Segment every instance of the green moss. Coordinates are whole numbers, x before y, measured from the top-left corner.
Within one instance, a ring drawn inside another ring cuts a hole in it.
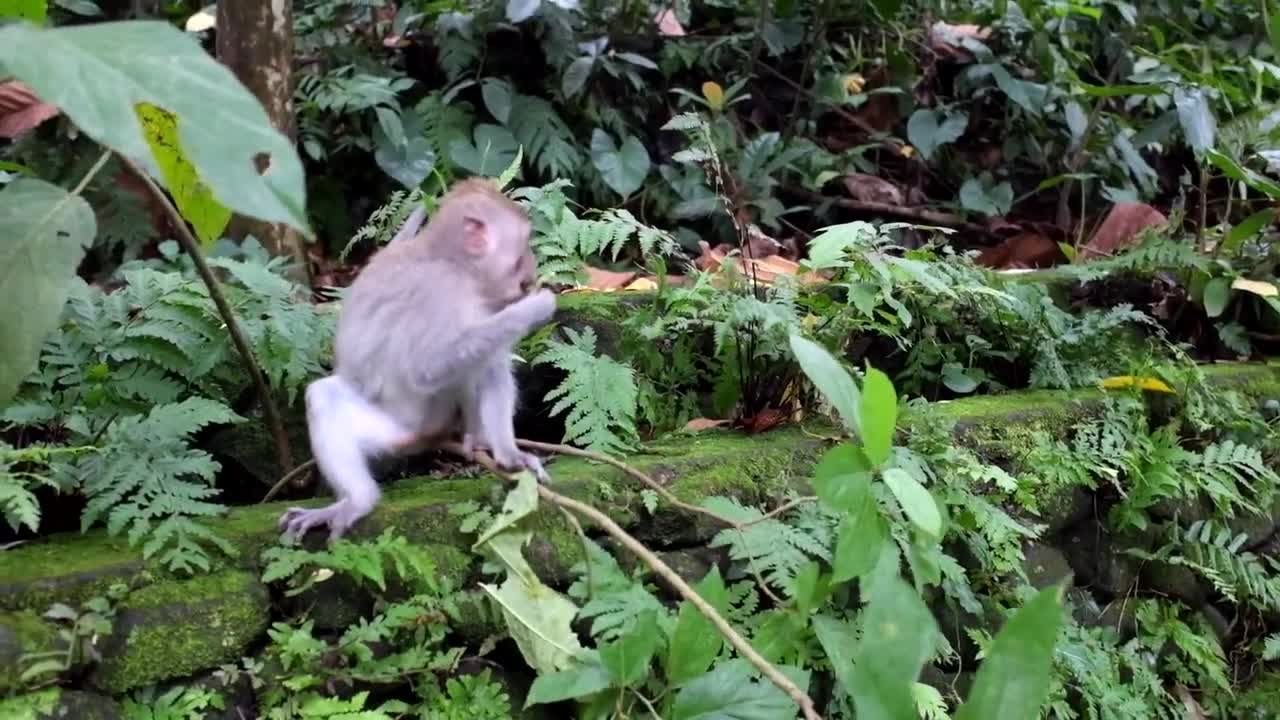
[[[21,660],[24,655],[66,649],[66,644],[60,641],[55,627],[41,618],[39,614],[32,611],[17,612],[0,614],[0,694],[6,694],[21,688],[20,677],[23,666]]]
[[[188,675],[238,658],[269,624],[269,595],[254,574],[241,571],[226,571],[189,580],[160,582],[131,593],[122,604],[115,620],[112,634],[103,644],[103,660],[92,677],[95,686],[114,694],[163,680]]]
[[[59,688],[48,688],[43,690],[7,699],[0,699],[0,716],[9,720],[34,720],[51,715],[58,704],[63,691]]]

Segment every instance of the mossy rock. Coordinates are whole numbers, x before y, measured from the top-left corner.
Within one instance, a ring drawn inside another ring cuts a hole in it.
[[[244,571],[231,570],[185,580],[160,582],[133,592],[122,602],[114,620],[112,633],[100,644],[103,658],[92,674],[91,681],[96,688],[114,694],[172,678],[182,677],[240,658],[267,627],[270,620],[270,599],[266,588],[255,575]]]
[[[17,697],[0,700],[0,718],[7,720],[121,720],[124,716],[120,705],[112,698],[94,693],[69,690],[55,687]]]
[[[66,651],[67,645],[59,636],[56,627],[32,611],[0,613],[0,696],[22,689],[20,675],[24,669],[23,656],[39,653]]]

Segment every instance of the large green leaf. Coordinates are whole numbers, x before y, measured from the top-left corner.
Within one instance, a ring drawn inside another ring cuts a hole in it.
[[[986,720],[990,718],[1036,718],[1050,690],[1050,676],[1054,646],[1062,616],[1059,597],[1062,589],[1055,585],[1043,589],[1007,621],[997,634],[987,657],[980,665],[968,698],[956,714],[956,720]]]
[[[313,234],[306,220],[306,190],[302,166],[292,142],[272,126],[263,107],[226,67],[207,54],[193,37],[162,21],[134,21],[90,24],[43,29],[25,23],[0,27],[0,66],[33,88],[40,98],[59,107],[86,135],[154,171],[151,153],[134,107],[142,101],[163,108],[178,117],[178,137],[197,173],[222,204],[245,215],[269,222],[287,223],[309,237]],[[270,161],[261,175],[254,161],[259,155]]]
[[[44,338],[56,325],[85,249],[96,235],[96,222],[91,207],[81,198],[42,180],[19,178],[0,190],[0,307],[4,308],[0,313],[0,409],[8,404],[20,383],[34,367]]]
[[[159,168],[164,184],[169,190],[180,213],[193,227],[197,237],[205,248],[209,248],[218,240],[231,218],[231,211],[217,201],[208,185],[203,183],[184,152],[177,130],[177,119],[171,114],[153,105],[141,103],[137,107],[137,113],[142,122],[144,134]]]
[[[42,24],[46,21],[48,0],[0,0],[0,17],[25,19],[38,24]]]
[[[702,674],[709,668],[723,647],[723,639],[712,623],[699,610],[686,600],[680,603],[676,623],[668,649],[664,665],[666,677],[669,684],[674,687]],[[724,612],[728,605],[728,593],[718,568],[714,566],[693,589],[719,612]]]
[[[827,350],[820,345],[799,335],[791,334],[790,341],[792,351],[803,371],[808,378],[836,409],[847,427],[856,434],[861,435],[860,418],[860,393],[852,377]]]
[[[942,517],[936,501],[924,486],[907,472],[899,468],[890,468],[883,473],[883,480],[892,492],[904,512],[914,525],[934,538],[941,538],[942,530]]]
[[[889,536],[889,529],[868,482],[861,482],[858,497],[839,525],[835,554],[832,559],[832,581],[837,583],[865,575],[873,569],[881,551]]]
[[[1215,277],[1208,281],[1204,288],[1203,295],[1203,303],[1206,314],[1209,318],[1218,317],[1224,311],[1229,300],[1231,289],[1231,282],[1229,278],[1223,277]]]
[[[766,681],[754,680],[752,670],[745,660],[737,659],[721,663],[711,671],[689,682],[676,696],[670,716],[671,720],[793,720],[797,713],[795,704],[785,693]]]
[[[871,465],[862,449],[849,443],[843,443],[828,450],[822,457],[814,469],[812,483],[815,493],[824,504],[835,510],[846,511],[855,507],[869,489]]]
[[[626,198],[641,188],[651,166],[651,161],[645,146],[635,136],[627,136],[620,147],[616,145],[614,139],[604,130],[598,128],[593,131],[591,146],[591,155],[593,163],[609,187]]]
[[[476,175],[491,177],[499,175],[510,165],[520,149],[520,144],[509,130],[501,126],[490,124],[480,124],[474,129],[473,140],[454,140],[450,145],[450,157],[456,165]]]
[[[876,467],[889,460],[897,419],[897,397],[892,383],[884,373],[874,368],[868,368],[864,379],[861,407],[861,424],[863,445],[868,460]]]
[[[923,666],[935,647],[937,628],[935,620],[917,592],[898,576],[898,554],[893,543],[886,543],[874,573],[874,580],[867,585],[869,602],[862,615],[862,634],[854,653],[853,662],[833,663],[837,677],[853,699],[858,720],[917,720],[912,689]],[[828,653],[847,654],[850,643],[844,631],[818,635]],[[1028,717],[1008,715],[990,715],[991,718]]]
[[[535,705],[585,697],[609,688],[612,684],[609,672],[597,661],[582,663],[561,671],[539,675],[531,685],[524,707]]]
[[[599,648],[599,655],[602,663],[609,672],[616,685],[624,687],[633,687],[640,684],[648,675],[650,663],[662,640],[662,635],[657,622],[657,615],[655,610],[650,609],[640,614],[632,628],[620,638]]]

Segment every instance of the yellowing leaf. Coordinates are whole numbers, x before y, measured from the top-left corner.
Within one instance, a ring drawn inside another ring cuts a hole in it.
[[[853,94],[861,93],[865,85],[865,79],[860,73],[851,73],[843,76],[842,83],[846,92]]]
[[[231,219],[231,212],[216,199],[207,184],[203,182],[184,151],[178,135],[176,116],[149,103],[137,103],[135,110],[141,122],[144,137],[151,150],[164,182],[182,216],[191,223],[198,239],[205,248],[213,246]]]
[[[711,81],[707,81],[702,84],[701,89],[704,96],[713,110],[718,111],[723,108],[724,100],[724,92],[722,88],[718,83]]]
[[[642,277],[634,280],[623,288],[625,290],[638,290],[649,291],[656,290],[658,286],[656,282],[650,278]]]
[[[1174,390],[1164,382],[1156,378],[1128,376],[1111,376],[1099,382],[1103,389],[1118,389],[1136,386],[1143,390],[1160,392],[1172,394]]]
[[[1274,283],[1236,278],[1231,285],[1232,289],[1242,290],[1263,297],[1270,297],[1280,295],[1280,292]]]

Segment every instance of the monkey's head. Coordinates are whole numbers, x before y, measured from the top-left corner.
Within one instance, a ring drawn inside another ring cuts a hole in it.
[[[537,273],[536,260],[530,248],[531,222],[524,209],[501,193],[491,182],[472,178],[458,184],[446,195],[424,234],[427,242],[437,251],[443,252],[460,265],[481,287],[485,295],[499,308],[522,298],[535,288]]]

